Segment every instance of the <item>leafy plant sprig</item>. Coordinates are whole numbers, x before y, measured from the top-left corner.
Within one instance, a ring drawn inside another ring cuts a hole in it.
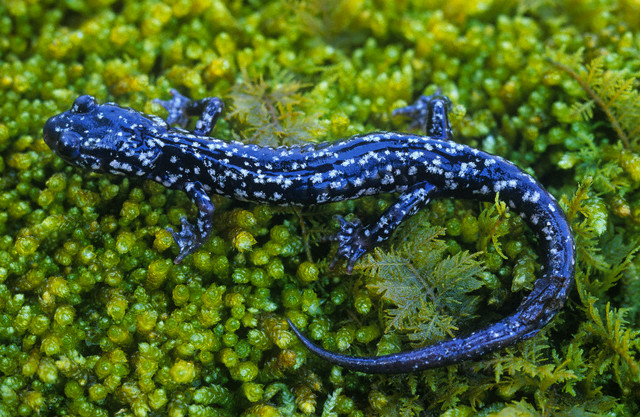
[[[640,132],[640,94],[637,89],[638,83],[635,77],[629,75],[627,70],[612,70],[606,68],[607,55],[600,55],[584,65],[581,65],[583,51],[579,50],[576,54],[570,55],[562,54],[570,63],[564,63],[549,58],[548,61],[574,79],[590,98],[584,102],[574,103],[573,108],[574,112],[587,120],[593,119],[593,106],[599,107],[605,114],[619,138],[627,149],[631,149],[633,144],[637,143]]]
[[[408,332],[408,339],[416,345],[423,345],[452,336],[460,317],[468,317],[474,312],[478,297],[469,294],[483,285],[478,275],[484,270],[482,266],[476,259],[477,255],[464,251],[445,257],[447,246],[445,242],[438,238],[444,235],[444,228],[435,226],[425,226],[414,231],[409,239],[387,252],[377,248],[359,267],[368,278],[368,288],[379,295],[394,306],[387,310],[387,331],[395,329]]]
[[[243,82],[235,85],[230,94],[233,101],[233,109],[230,115],[241,123],[249,136],[247,141],[265,146],[293,145],[317,141],[324,136],[326,129],[320,122],[321,114],[310,99],[304,97],[301,90],[305,85],[294,79],[293,75],[278,70],[267,83],[261,75],[258,79],[253,79],[243,70]]]

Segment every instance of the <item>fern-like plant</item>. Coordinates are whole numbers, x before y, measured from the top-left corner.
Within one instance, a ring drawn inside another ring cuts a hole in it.
[[[293,145],[316,141],[324,136],[326,130],[319,121],[321,115],[310,100],[304,97],[301,91],[303,85],[289,74],[282,72],[276,72],[268,83],[261,77],[257,79],[252,79],[243,71],[244,81],[235,85],[232,89],[230,96],[233,101],[233,108],[230,116],[240,122],[243,126],[245,131],[249,133],[247,141],[265,146]]]
[[[583,65],[582,49],[575,54],[571,55],[556,53],[564,62],[549,59],[552,64],[566,73],[580,85],[588,97],[586,101],[578,102],[573,105],[573,112],[590,121],[593,117],[593,110],[595,106],[599,107],[606,115],[616,133],[626,148],[636,148],[640,139],[640,96],[637,79],[629,73],[628,69],[615,70],[607,68],[607,55],[600,55]]]
[[[479,274],[483,271],[483,267],[476,259],[477,254],[462,251],[450,256],[446,256],[447,244],[439,238],[444,234],[444,228],[435,226],[414,226],[409,238],[387,252],[378,248],[359,266],[368,278],[368,288],[381,296],[384,301],[388,302],[393,306],[386,310],[387,318],[387,331],[396,330],[405,331],[410,341],[415,345],[424,345],[452,336],[461,317],[468,317],[474,313],[478,298],[470,293],[482,286]],[[412,221],[413,226],[420,224]]]

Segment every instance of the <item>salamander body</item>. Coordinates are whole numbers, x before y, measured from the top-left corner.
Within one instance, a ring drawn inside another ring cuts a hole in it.
[[[183,219],[181,232],[170,230],[180,249],[176,262],[198,249],[208,238],[212,230],[214,206],[208,194],[267,204],[305,206],[357,198],[364,195],[397,192],[400,198],[374,223],[369,225],[340,219],[340,230],[331,238],[339,243],[336,258],[346,258],[348,273],[363,254],[387,240],[400,223],[426,205],[430,199],[445,197],[493,201],[496,194],[524,218],[536,235],[541,249],[543,269],[532,290],[514,314],[482,330],[409,352],[376,357],[353,357],[329,352],[313,344],[291,324],[292,328],[309,349],[329,361],[351,369],[374,373],[400,373],[440,366],[476,357],[531,336],[551,320],[563,305],[574,280],[574,241],[566,217],[554,198],[532,177],[508,161],[473,148],[453,142],[447,112],[449,101],[445,96],[423,96],[414,104],[393,112],[407,115],[426,127],[427,136],[390,132],[374,132],[320,145],[273,148],[216,139],[208,136],[223,108],[222,102],[215,97],[192,101],[172,90],[173,99],[159,102],[170,112],[166,120],[111,103],[97,104],[92,96],[79,96],[69,110],[49,119],[43,128],[44,138],[49,147],[68,163],[93,171],[151,179],[167,187],[185,191],[199,209],[195,227]],[[190,116],[199,116],[195,130],[183,130]]]

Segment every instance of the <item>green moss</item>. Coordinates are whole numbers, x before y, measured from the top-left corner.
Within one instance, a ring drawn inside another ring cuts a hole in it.
[[[0,4],[0,318],[0,415],[70,414],[75,415],[247,415],[479,415],[629,415],[638,414],[640,288],[636,253],[640,230],[638,86],[640,20],[632,1],[502,2],[432,1],[375,2],[367,0],[241,2],[214,0],[145,1],[77,0],[52,2],[13,1]],[[80,93],[163,116],[153,98],[164,97],[171,86],[195,98],[218,94],[229,106],[213,135],[273,145],[323,141],[376,130],[406,130],[406,121],[389,117],[392,110],[440,87],[454,102],[452,117],[456,140],[505,157],[532,173],[559,199],[574,227],[578,249],[577,289],[563,312],[538,336],[480,360],[412,375],[382,377],[351,373],[323,363],[303,349],[286,325],[285,315],[325,348],[355,355],[388,354],[475,328],[511,312],[539,274],[537,244],[521,221],[500,205],[437,199],[397,233],[376,257],[421,263],[408,248],[428,230],[447,229],[430,251],[435,266],[484,268],[461,282],[442,273],[416,299],[437,302],[418,311],[419,326],[402,322],[413,294],[381,296],[376,289],[408,282],[406,273],[371,274],[373,261],[364,262],[352,277],[328,269],[332,249],[320,240],[334,230],[333,214],[352,214],[372,222],[394,199],[378,196],[302,210],[252,206],[216,197],[216,227],[209,242],[177,266],[171,261],[179,251],[166,227],[179,227],[181,216],[194,217],[194,207],[185,195],[151,182],[93,174],[70,167],[47,148],[40,132],[47,117],[66,109]],[[423,323],[441,324],[428,331]]]

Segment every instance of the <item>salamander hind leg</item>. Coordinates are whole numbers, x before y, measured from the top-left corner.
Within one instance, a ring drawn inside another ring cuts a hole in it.
[[[216,97],[211,97],[198,100],[192,100],[182,95],[176,89],[170,89],[172,99],[167,101],[157,99],[153,101],[164,107],[168,112],[167,123],[172,124],[176,124],[185,129],[190,117],[198,116],[199,118],[192,133],[201,136],[206,136],[212,131],[224,107],[223,101]]]
[[[414,104],[393,110],[392,116],[403,115],[407,116],[414,120],[409,127],[423,127],[428,137],[439,139],[452,140],[452,135],[451,128],[448,116],[451,106],[451,102],[448,97],[441,95],[440,89],[435,95],[425,96],[420,96]]]
[[[330,265],[332,268],[342,257],[347,259],[346,273],[351,273],[357,260],[368,251],[381,244],[388,239],[403,220],[414,214],[427,204],[437,188],[433,185],[424,182],[415,185],[401,195],[397,201],[383,213],[376,223],[366,226],[362,225],[358,219],[350,223],[339,216],[340,228],[336,234],[329,237],[329,240],[338,242],[338,249]]]
[[[341,216],[336,216],[340,228],[338,232],[327,239],[338,242],[338,249],[333,259],[330,264],[330,268],[334,268],[338,261],[342,258],[347,258],[346,272],[351,274],[356,261],[365,253],[373,247],[370,238],[370,231],[365,228],[361,223],[359,219],[356,219],[352,222],[346,220]]]

